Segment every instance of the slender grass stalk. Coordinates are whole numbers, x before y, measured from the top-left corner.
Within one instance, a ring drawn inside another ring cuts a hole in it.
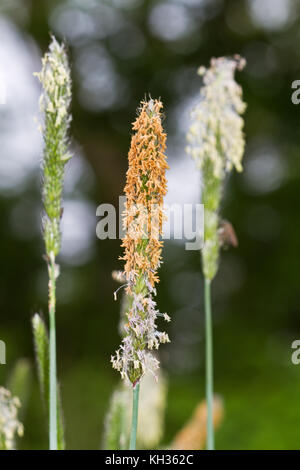
[[[244,112],[246,106],[242,99],[242,89],[235,81],[234,76],[236,69],[241,70],[245,64],[245,60],[237,56],[233,58],[224,58],[212,59],[210,68],[200,67],[199,74],[203,76],[203,86],[200,93],[200,100],[193,112],[193,122],[187,135],[189,144],[187,151],[195,160],[198,168],[202,170],[202,202],[204,206],[204,245],[202,251],[202,269],[204,277],[205,315],[206,367],[207,432],[207,449],[214,449],[213,412],[213,348],[211,302],[210,285],[218,270],[220,249],[223,243],[221,223],[219,213],[222,196],[223,185],[226,174],[234,168],[238,171],[242,171],[242,160],[244,149],[243,120],[241,116]]]
[[[38,375],[42,397],[47,413],[49,423],[50,417],[49,408],[50,396],[49,392],[50,374],[50,353],[49,336],[46,325],[40,315],[36,313],[32,319],[32,324],[36,357],[38,370]],[[57,388],[57,446],[58,450],[65,450],[64,425],[63,413],[62,411],[59,386]]]
[[[120,348],[111,359],[113,367],[121,372],[121,377],[133,385],[133,418],[130,445],[135,447],[138,415],[138,400],[139,382],[147,370],[154,374],[160,363],[150,351],[158,348],[160,343],[170,342],[167,333],[157,331],[156,321],[160,316],[169,321],[168,315],[160,313],[156,308],[156,303],[153,298],[156,293],[155,285],[159,280],[157,271],[161,263],[162,242],[160,240],[164,215],[163,210],[163,198],[167,190],[165,172],[168,167],[164,153],[166,145],[166,135],[163,131],[161,120],[161,111],[162,105],[160,101],[150,99],[142,104],[137,118],[133,125],[134,132],[128,157],[129,163],[126,180],[125,193],[127,198],[124,216],[124,225],[126,232],[122,245],[125,249],[125,255],[121,258],[126,261],[125,266],[126,292],[128,299],[126,314],[127,321],[124,327],[125,335]]]
[[[42,60],[43,66],[41,72],[36,74],[43,86],[43,93],[40,100],[40,108],[43,114],[44,120],[42,131],[44,142],[44,151],[42,167],[43,171],[43,187],[42,191],[44,208],[43,231],[48,269],[49,281],[48,287],[49,293],[49,376],[49,444],[51,450],[58,450],[57,403],[56,344],[55,314],[56,310],[56,280],[59,275],[59,267],[56,263],[56,258],[60,250],[61,243],[60,222],[62,214],[62,197],[65,163],[72,157],[68,151],[68,131],[71,119],[69,112],[71,97],[71,86],[70,71],[66,52],[64,46],[59,44],[53,36],[49,49]]]
[[[56,302],[56,287],[55,266],[51,261],[49,264],[49,318],[50,322],[49,335],[49,411],[49,441],[51,450],[57,450],[58,446],[57,437],[57,388],[56,343],[56,322],[55,318]]]
[[[130,439],[129,450],[135,450],[136,448],[137,427],[138,425],[138,414],[139,398],[140,384],[138,383],[133,389],[133,398],[132,413],[132,417],[131,432]]]
[[[211,300],[211,291],[210,286],[211,284],[209,279],[205,278],[204,280],[205,284],[205,328],[206,350],[206,355],[205,359],[206,367],[206,393],[207,415],[207,450],[214,450],[214,436],[213,413],[213,391],[214,387],[213,384],[213,338],[212,323]]]

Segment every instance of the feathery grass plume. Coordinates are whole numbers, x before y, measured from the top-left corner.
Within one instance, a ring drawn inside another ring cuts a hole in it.
[[[57,449],[57,404],[56,393],[57,389],[56,380],[56,343],[55,320],[56,298],[56,280],[59,275],[59,267],[56,263],[56,257],[60,250],[61,242],[60,221],[62,214],[62,196],[65,166],[71,155],[68,151],[68,131],[71,119],[69,112],[71,100],[71,81],[67,55],[64,45],[58,43],[53,35],[49,50],[42,59],[42,71],[36,74],[43,87],[43,92],[40,99],[40,108],[44,118],[42,129],[44,144],[44,150],[42,166],[43,174],[43,187],[42,192],[44,208],[43,227],[43,234],[45,245],[49,279],[49,307],[50,329],[50,383],[49,387],[50,409],[50,422],[49,429],[51,449]]]
[[[168,320],[168,315],[159,313],[153,297],[156,293],[155,286],[158,280],[157,270],[161,263],[161,252],[163,243],[160,239],[164,215],[163,210],[163,198],[167,190],[167,184],[165,174],[168,167],[164,153],[166,146],[166,135],[163,130],[161,122],[161,114],[162,102],[152,99],[141,103],[137,118],[133,125],[134,134],[131,141],[131,145],[128,157],[129,161],[125,190],[127,199],[124,217],[124,226],[126,234],[122,244],[126,252],[122,258],[126,261],[124,271],[127,284],[126,292],[129,297],[128,309],[126,313],[127,321],[125,328],[125,336],[122,341],[121,347],[111,359],[113,367],[121,372],[121,377],[133,384],[135,409],[133,420],[137,420],[137,405],[140,380],[147,370],[154,374],[159,365],[158,361],[150,351],[158,348],[160,343],[170,342],[168,336],[165,332],[158,332],[156,323],[157,317],[161,316]]]
[[[213,410],[213,356],[212,333],[211,304],[210,284],[218,269],[221,240],[219,229],[220,222],[219,214],[223,185],[226,174],[234,168],[240,172],[242,168],[242,159],[244,151],[243,119],[241,116],[245,110],[246,106],[242,99],[242,88],[235,82],[234,75],[236,70],[242,70],[245,65],[245,60],[238,56],[231,58],[220,58],[211,60],[210,68],[200,67],[198,72],[203,78],[203,86],[200,92],[200,99],[192,114],[193,122],[187,134],[188,145],[187,152],[195,159],[197,167],[202,171],[202,202],[204,206],[204,246],[202,250],[202,267],[205,280],[205,321],[206,353],[206,396],[208,412],[207,427],[207,449],[214,449]]]
[[[191,418],[187,423],[176,435],[169,449],[180,450],[199,450],[204,449],[207,436],[206,424],[207,418],[207,409],[205,401],[202,401],[196,408]],[[224,412],[223,403],[222,399],[218,397],[214,397],[213,410],[213,420],[214,428],[217,429],[223,420]]]
[[[204,231],[204,247],[202,251],[203,270],[204,276],[211,281],[217,272],[220,246],[218,231],[219,227],[219,217],[218,213],[221,201],[223,182],[226,174],[235,168],[238,172],[242,171],[242,160],[245,145],[243,131],[244,122],[241,116],[245,110],[246,106],[242,99],[242,88],[235,82],[234,75],[236,70],[242,70],[245,65],[245,60],[238,56],[232,58],[224,58],[212,59],[210,68],[200,67],[198,72],[203,78],[203,87],[201,88],[199,101],[192,113],[192,124],[187,135],[188,144],[187,151],[195,161],[197,166],[202,172],[202,202],[205,208],[204,219],[205,224]]]
[[[16,436],[22,437],[24,431],[22,423],[19,422],[18,417],[18,409],[21,406],[19,398],[12,396],[10,391],[9,391],[3,387],[0,387],[0,450],[13,450],[15,446],[15,440]]]
[[[129,165],[125,190],[127,198],[124,220],[124,225],[127,231],[122,245],[125,249],[125,255],[121,259],[125,260],[125,275],[127,283],[126,293],[130,296],[130,307],[127,312],[128,323],[125,325],[126,335],[120,348],[112,359],[113,367],[121,372],[122,378],[127,379],[134,385],[138,382],[145,372],[149,370],[154,373],[158,366],[158,362],[150,352],[153,348],[157,349],[160,343],[169,342],[168,334],[157,331],[155,322],[158,316],[162,316],[156,308],[156,304],[153,299],[156,292],[155,285],[158,281],[157,270],[161,262],[161,253],[163,242],[158,239],[162,231],[163,213],[163,198],[167,191],[165,171],[168,167],[164,153],[166,137],[161,124],[161,113],[162,103],[152,99],[147,102],[142,102],[138,117],[133,126],[135,133],[132,138],[129,154]],[[162,315],[168,320],[168,315]]]
[[[49,395],[48,391],[49,389],[49,340],[47,328],[45,323],[39,314],[36,313],[32,319],[33,334],[39,381],[42,397],[48,417],[49,417]],[[57,444],[58,450],[65,450],[64,425],[63,413],[62,409],[59,386],[57,386]]]

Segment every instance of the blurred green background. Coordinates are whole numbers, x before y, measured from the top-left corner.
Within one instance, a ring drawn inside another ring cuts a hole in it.
[[[291,363],[291,342],[300,337],[299,245],[300,225],[297,209],[300,200],[299,119],[300,108],[291,102],[291,83],[300,77],[300,3],[292,0],[113,0],[109,1],[91,0],[0,0],[0,77],[5,84],[5,103],[0,105],[0,244],[1,248],[0,277],[0,338],[7,344],[7,365],[0,365],[0,384],[4,384],[19,357],[28,358],[34,367],[34,359],[30,320],[35,311],[47,313],[47,275],[40,229],[40,177],[41,141],[34,118],[38,113],[39,84],[31,73],[41,70],[40,58],[49,44],[49,31],[67,42],[72,63],[73,89],[72,147],[74,156],[67,169],[63,224],[64,238],[58,292],[57,318],[58,370],[65,416],[67,448],[94,449],[100,447],[104,418],[110,395],[120,378],[108,361],[120,342],[117,329],[120,303],[112,299],[116,284],[111,278],[111,270],[122,269],[120,240],[97,240],[96,235],[96,207],[102,203],[117,204],[124,187],[131,128],[139,101],[148,93],[163,100],[168,143],[170,202],[198,202],[200,177],[184,150],[189,111],[199,92],[200,80],[195,71],[200,64],[208,65],[210,57],[239,53],[247,59],[247,68],[237,76],[248,105],[245,117],[246,149],[243,175],[233,174],[226,188],[222,213],[235,226],[240,247],[224,251],[218,275],[213,285],[215,390],[224,398],[225,418],[216,438],[217,449],[300,449],[300,367]],[[172,240],[165,243],[158,298],[160,310],[170,313],[173,322],[167,327],[172,343],[161,347],[161,361],[169,382],[165,443],[169,442],[186,421],[204,395],[204,361],[202,280],[199,268],[199,251],[185,251],[184,244]],[[24,421],[25,434],[19,448],[47,449],[47,433],[37,381],[35,374]]]

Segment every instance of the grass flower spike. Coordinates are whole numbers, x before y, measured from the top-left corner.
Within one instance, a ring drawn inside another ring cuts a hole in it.
[[[60,251],[61,240],[60,227],[62,195],[65,164],[72,157],[68,151],[68,131],[71,119],[69,112],[71,97],[71,82],[67,56],[64,46],[59,44],[53,36],[49,50],[42,60],[43,67],[40,73],[35,74],[39,79],[43,87],[43,92],[40,98],[40,109],[44,116],[44,123],[42,127],[44,142],[43,173],[43,200],[45,212],[44,224],[43,224],[46,253],[51,261],[54,259]]]
[[[225,58],[211,59],[211,68],[200,67],[198,72],[203,78],[203,86],[200,93],[200,99],[192,114],[193,122],[187,135],[188,144],[187,151],[194,159],[198,168],[202,171],[202,200],[205,210],[205,243],[202,252],[203,268],[204,276],[211,281],[217,272],[220,245],[218,232],[219,226],[219,220],[218,213],[221,200],[223,183],[225,176],[233,167],[240,172],[242,168],[242,159],[245,145],[243,131],[244,120],[241,116],[245,110],[246,106],[242,99],[242,88],[235,82],[234,75],[236,69],[242,70],[245,65],[245,60],[237,56],[233,59]]]
[[[198,72],[203,78],[203,86],[200,93],[200,99],[192,114],[193,122],[187,134],[188,145],[187,151],[194,159],[198,168],[202,171],[202,202],[204,206],[204,246],[202,250],[202,267],[205,280],[205,317],[206,357],[206,395],[208,415],[207,424],[207,449],[214,449],[213,418],[213,358],[210,284],[218,269],[220,242],[220,225],[219,211],[222,194],[223,184],[226,174],[234,168],[240,172],[242,168],[242,159],[244,151],[243,119],[241,116],[245,110],[246,106],[242,99],[242,88],[235,82],[234,75],[236,70],[242,70],[245,65],[245,60],[236,55],[234,58],[220,58],[211,60],[210,69],[201,66]]]
[[[169,321],[168,315],[159,313],[153,298],[156,293],[155,287],[158,281],[157,270],[161,263],[161,253],[163,242],[159,239],[162,232],[163,214],[163,199],[167,190],[167,184],[165,174],[168,167],[164,153],[166,146],[166,135],[163,131],[161,120],[161,109],[163,104],[159,101],[151,99],[147,102],[142,102],[137,118],[133,125],[134,134],[131,141],[131,146],[128,157],[129,161],[125,191],[127,199],[124,220],[126,235],[123,241],[125,266],[124,270],[127,285],[126,293],[129,297],[128,308],[126,314],[125,336],[119,349],[112,358],[112,364],[114,368],[120,371],[122,378],[131,382],[134,388],[136,411],[138,398],[139,382],[142,376],[148,371],[154,374],[159,365],[158,361],[152,353],[152,349],[158,349],[160,343],[169,342],[168,334],[157,330],[156,320],[160,315]],[[133,409],[133,420],[138,418]]]
[[[65,164],[72,157],[68,151],[68,131],[71,119],[69,112],[71,97],[71,86],[70,71],[65,47],[58,43],[53,36],[49,50],[42,60],[42,71],[36,74],[42,85],[43,91],[40,100],[40,108],[44,118],[42,129],[44,144],[44,150],[42,166],[43,174],[43,188],[42,192],[44,208],[43,230],[49,278],[49,307],[50,329],[50,417],[50,449],[57,449],[57,399],[56,366],[55,312],[56,304],[56,280],[59,274],[59,268],[55,260],[60,250],[61,242],[60,221],[62,214],[62,196]]]

